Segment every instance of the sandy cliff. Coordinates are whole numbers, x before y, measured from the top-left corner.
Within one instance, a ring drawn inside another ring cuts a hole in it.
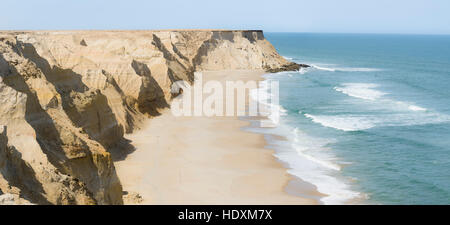
[[[123,137],[124,133],[132,133],[146,117],[158,116],[158,109],[167,107],[171,98],[170,87],[173,82],[180,80],[193,81],[193,72],[201,70],[246,69],[263,69],[269,72],[298,69],[299,65],[286,61],[264,37],[262,31],[216,31],[204,30],[186,31],[72,31],[0,32],[0,138],[0,194],[7,193],[24,203],[51,204],[122,204],[122,188],[114,167],[113,161],[121,158],[123,153],[133,148]]]

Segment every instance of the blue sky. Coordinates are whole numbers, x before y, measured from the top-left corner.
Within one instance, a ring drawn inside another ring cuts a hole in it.
[[[121,1],[109,0],[39,0],[1,0],[0,30],[47,29],[156,29],[201,28],[247,29],[261,29],[271,32],[317,32],[350,33],[405,33],[428,34],[450,34],[450,0],[317,0],[313,1],[291,0],[259,0],[255,1],[241,0],[223,0],[219,1],[209,0],[171,0],[161,1],[125,0]]]

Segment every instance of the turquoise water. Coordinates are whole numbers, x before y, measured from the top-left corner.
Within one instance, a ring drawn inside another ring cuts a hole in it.
[[[330,195],[321,201],[330,204],[352,203],[391,204],[450,204],[450,36],[390,35],[344,34],[267,33],[266,37],[277,49],[281,55],[293,61],[310,64],[314,67],[298,72],[267,75],[267,79],[280,81],[280,104],[283,109],[280,127],[263,132],[285,135],[289,141],[270,140],[271,146],[277,150],[277,157],[288,164],[291,173],[316,185],[320,191]]]

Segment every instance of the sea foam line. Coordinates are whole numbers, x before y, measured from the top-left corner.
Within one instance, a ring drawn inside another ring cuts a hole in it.
[[[377,84],[369,83],[345,83],[341,85],[343,86],[335,87],[333,89],[349,96],[363,99],[368,100],[373,100],[371,101],[378,99],[383,96],[387,94],[386,93],[373,89],[379,86]]]
[[[340,165],[334,162],[336,158],[329,149],[325,146],[333,141],[332,140],[321,138],[312,137],[301,131],[296,127],[291,133],[292,135],[289,141],[291,142],[291,149],[296,151],[287,151],[277,152],[276,156],[281,160],[288,163],[290,168],[287,172],[307,182],[314,184],[319,192],[328,195],[319,199],[325,204],[344,204],[353,199],[359,198],[363,197],[361,193],[353,191],[346,181],[337,177],[341,167]]]
[[[392,100],[388,98],[383,97],[388,94],[375,89],[380,85],[372,83],[344,83],[339,86],[333,88],[337,91],[352,97],[359,98],[361,99],[374,101],[377,100],[382,100],[382,104],[386,106],[391,106],[392,108],[401,109],[399,110],[406,109],[412,111],[427,111],[428,109],[411,103],[399,101]]]
[[[368,68],[360,67],[362,68],[344,67],[339,67],[331,68],[320,66],[313,64],[311,66],[316,69],[324,71],[335,72],[370,72],[381,71],[381,69],[373,68]]]
[[[337,164],[329,160],[324,160],[316,157],[312,155],[305,153],[308,151],[314,149],[324,148],[323,145],[318,146],[313,144],[311,144],[311,140],[307,146],[305,143],[305,139],[304,137],[301,141],[299,138],[299,132],[298,128],[295,128],[293,132],[294,134],[293,148],[296,149],[297,153],[301,156],[324,167],[333,170],[340,171],[341,167]],[[318,143],[328,143],[322,140],[317,140]],[[306,135],[301,135],[304,136]]]
[[[266,80],[261,81],[258,88],[250,90],[249,94],[251,99],[252,100],[258,102],[259,108],[259,112],[262,113],[266,114],[268,119],[275,125],[277,124],[280,117],[283,116],[287,115],[287,110],[282,107],[281,105],[267,102],[273,95],[269,90],[270,90],[269,83],[270,80],[266,79]]]
[[[256,128],[256,132],[279,135],[287,137],[287,141],[273,141],[268,140],[269,145],[273,145],[275,149],[275,157],[284,162],[288,165],[288,172],[294,176],[299,178],[316,186],[318,191],[326,195],[319,200],[325,204],[343,204],[353,199],[361,197],[361,193],[352,191],[350,186],[343,180],[337,178],[335,173],[339,173],[341,169],[340,165],[334,162],[336,159],[325,145],[331,142],[329,140],[310,137],[296,128],[292,130],[290,126],[282,122],[274,129]],[[251,90],[250,97],[255,101],[268,98],[269,94],[267,88],[267,82],[263,82],[258,89]],[[279,113],[286,116],[287,112],[281,105],[264,104],[264,108],[276,108],[275,113]],[[279,142],[284,142],[288,145],[281,145],[276,143]],[[268,81],[267,76],[265,81]]]
[[[412,126],[430,124],[450,123],[450,115],[434,112],[419,110],[419,113],[394,113],[387,115],[383,114],[383,116],[371,115],[354,115],[350,114],[344,115],[320,115],[302,114],[306,117],[312,120],[312,122],[322,125],[322,126],[344,131],[358,131],[370,129],[376,127],[389,127]]]
[[[345,116],[331,116],[304,114],[305,117],[309,118],[315,123],[321,124],[323,126],[332,128],[344,131],[353,131],[364,130],[372,128],[376,126],[376,123],[371,119],[367,117]]]

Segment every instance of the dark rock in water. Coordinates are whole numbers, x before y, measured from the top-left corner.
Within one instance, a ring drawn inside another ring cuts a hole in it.
[[[301,69],[302,68],[309,68],[310,66],[306,64],[301,64],[293,63],[294,62],[287,64],[277,68],[266,68],[266,71],[272,73],[280,72],[285,71],[297,71]]]
[[[299,64],[300,66],[300,68],[307,68],[312,67],[306,64]]]

